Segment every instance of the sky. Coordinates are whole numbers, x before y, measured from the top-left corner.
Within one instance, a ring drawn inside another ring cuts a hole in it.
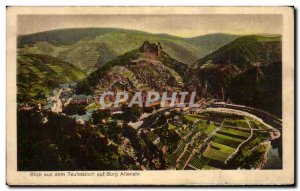
[[[251,15],[247,14],[239,15],[223,15],[219,14],[214,15],[210,14],[211,15],[18,15],[18,34],[21,35],[57,29],[72,28],[85,28],[89,27],[98,28],[119,28],[139,30],[141,31],[153,33],[165,33],[182,37],[191,37],[213,33],[245,34],[282,34],[282,15],[267,15],[263,14],[257,15]]]

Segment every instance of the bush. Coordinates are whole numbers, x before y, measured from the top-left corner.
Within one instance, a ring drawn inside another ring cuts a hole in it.
[[[84,115],[86,112],[86,108],[85,110],[86,105],[84,104],[78,104],[72,103],[70,104],[63,109],[63,113],[67,114],[68,115],[73,115],[77,114],[80,115]]]
[[[93,121],[94,124],[98,124],[102,122],[102,120],[107,118],[111,117],[111,113],[109,109],[104,109],[106,110],[98,110],[94,111],[92,115]]]

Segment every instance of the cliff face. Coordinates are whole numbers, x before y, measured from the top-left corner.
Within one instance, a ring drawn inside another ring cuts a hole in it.
[[[237,39],[198,61],[196,70],[194,72],[194,83],[200,95],[203,96],[217,98],[226,100],[230,100],[235,103],[241,104],[258,108],[269,112],[281,118],[281,93],[282,87],[281,82],[282,78],[281,73],[281,36],[245,36]]]
[[[225,99],[226,92],[225,92],[230,82],[230,80],[242,72],[234,65],[230,64],[226,65],[214,65],[206,67],[200,67],[193,70],[190,70],[189,79],[189,84],[193,84],[191,85],[196,88],[197,92],[198,95],[202,97],[209,97],[219,99]]]
[[[258,69],[254,67],[239,75],[232,79],[226,90],[227,96],[235,103],[239,103],[245,105],[250,106],[264,110],[275,115],[280,118],[282,117],[282,62],[277,62],[272,64],[265,66],[260,67],[260,72],[258,73]]]

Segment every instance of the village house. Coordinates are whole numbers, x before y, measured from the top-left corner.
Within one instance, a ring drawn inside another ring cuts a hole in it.
[[[73,97],[71,101],[71,103],[82,104],[88,104],[89,102],[93,97],[90,95],[86,96],[88,95],[77,95],[73,96]]]
[[[27,111],[32,109],[33,107],[26,103],[27,104],[19,104],[18,106],[18,110],[22,110]]]

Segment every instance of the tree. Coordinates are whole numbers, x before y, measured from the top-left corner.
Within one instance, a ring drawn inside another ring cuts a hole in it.
[[[92,88],[88,80],[85,79],[79,82],[78,83],[76,87],[76,94],[92,94]]]
[[[122,107],[124,121],[128,122],[132,121],[133,122],[137,122],[140,117],[142,114],[142,108],[140,108],[138,104],[134,104],[132,107],[128,107],[124,105]]]
[[[112,145],[108,145],[108,141],[107,137],[103,137],[97,128],[92,127],[88,125],[83,125],[79,124],[73,119],[67,116],[45,111],[40,112],[34,110],[30,111],[18,111],[17,144],[17,154],[18,170],[24,171],[43,170],[47,171],[56,170],[56,171],[63,170],[131,170],[136,169],[135,161],[129,157],[123,156],[118,153],[118,147]],[[121,134],[121,128],[116,126],[116,123],[111,123],[111,126],[107,126],[111,133],[117,135]],[[45,123],[42,122],[43,117],[47,117],[49,121]]]
[[[98,124],[102,122],[102,120],[107,118],[111,117],[111,113],[109,109],[104,109],[106,110],[98,110],[94,111],[92,115],[93,121],[94,124]]]
[[[71,103],[63,109],[63,112],[68,115],[73,115],[77,114],[80,115],[84,115],[86,112],[86,108],[85,110],[86,105],[85,104],[81,104]]]

